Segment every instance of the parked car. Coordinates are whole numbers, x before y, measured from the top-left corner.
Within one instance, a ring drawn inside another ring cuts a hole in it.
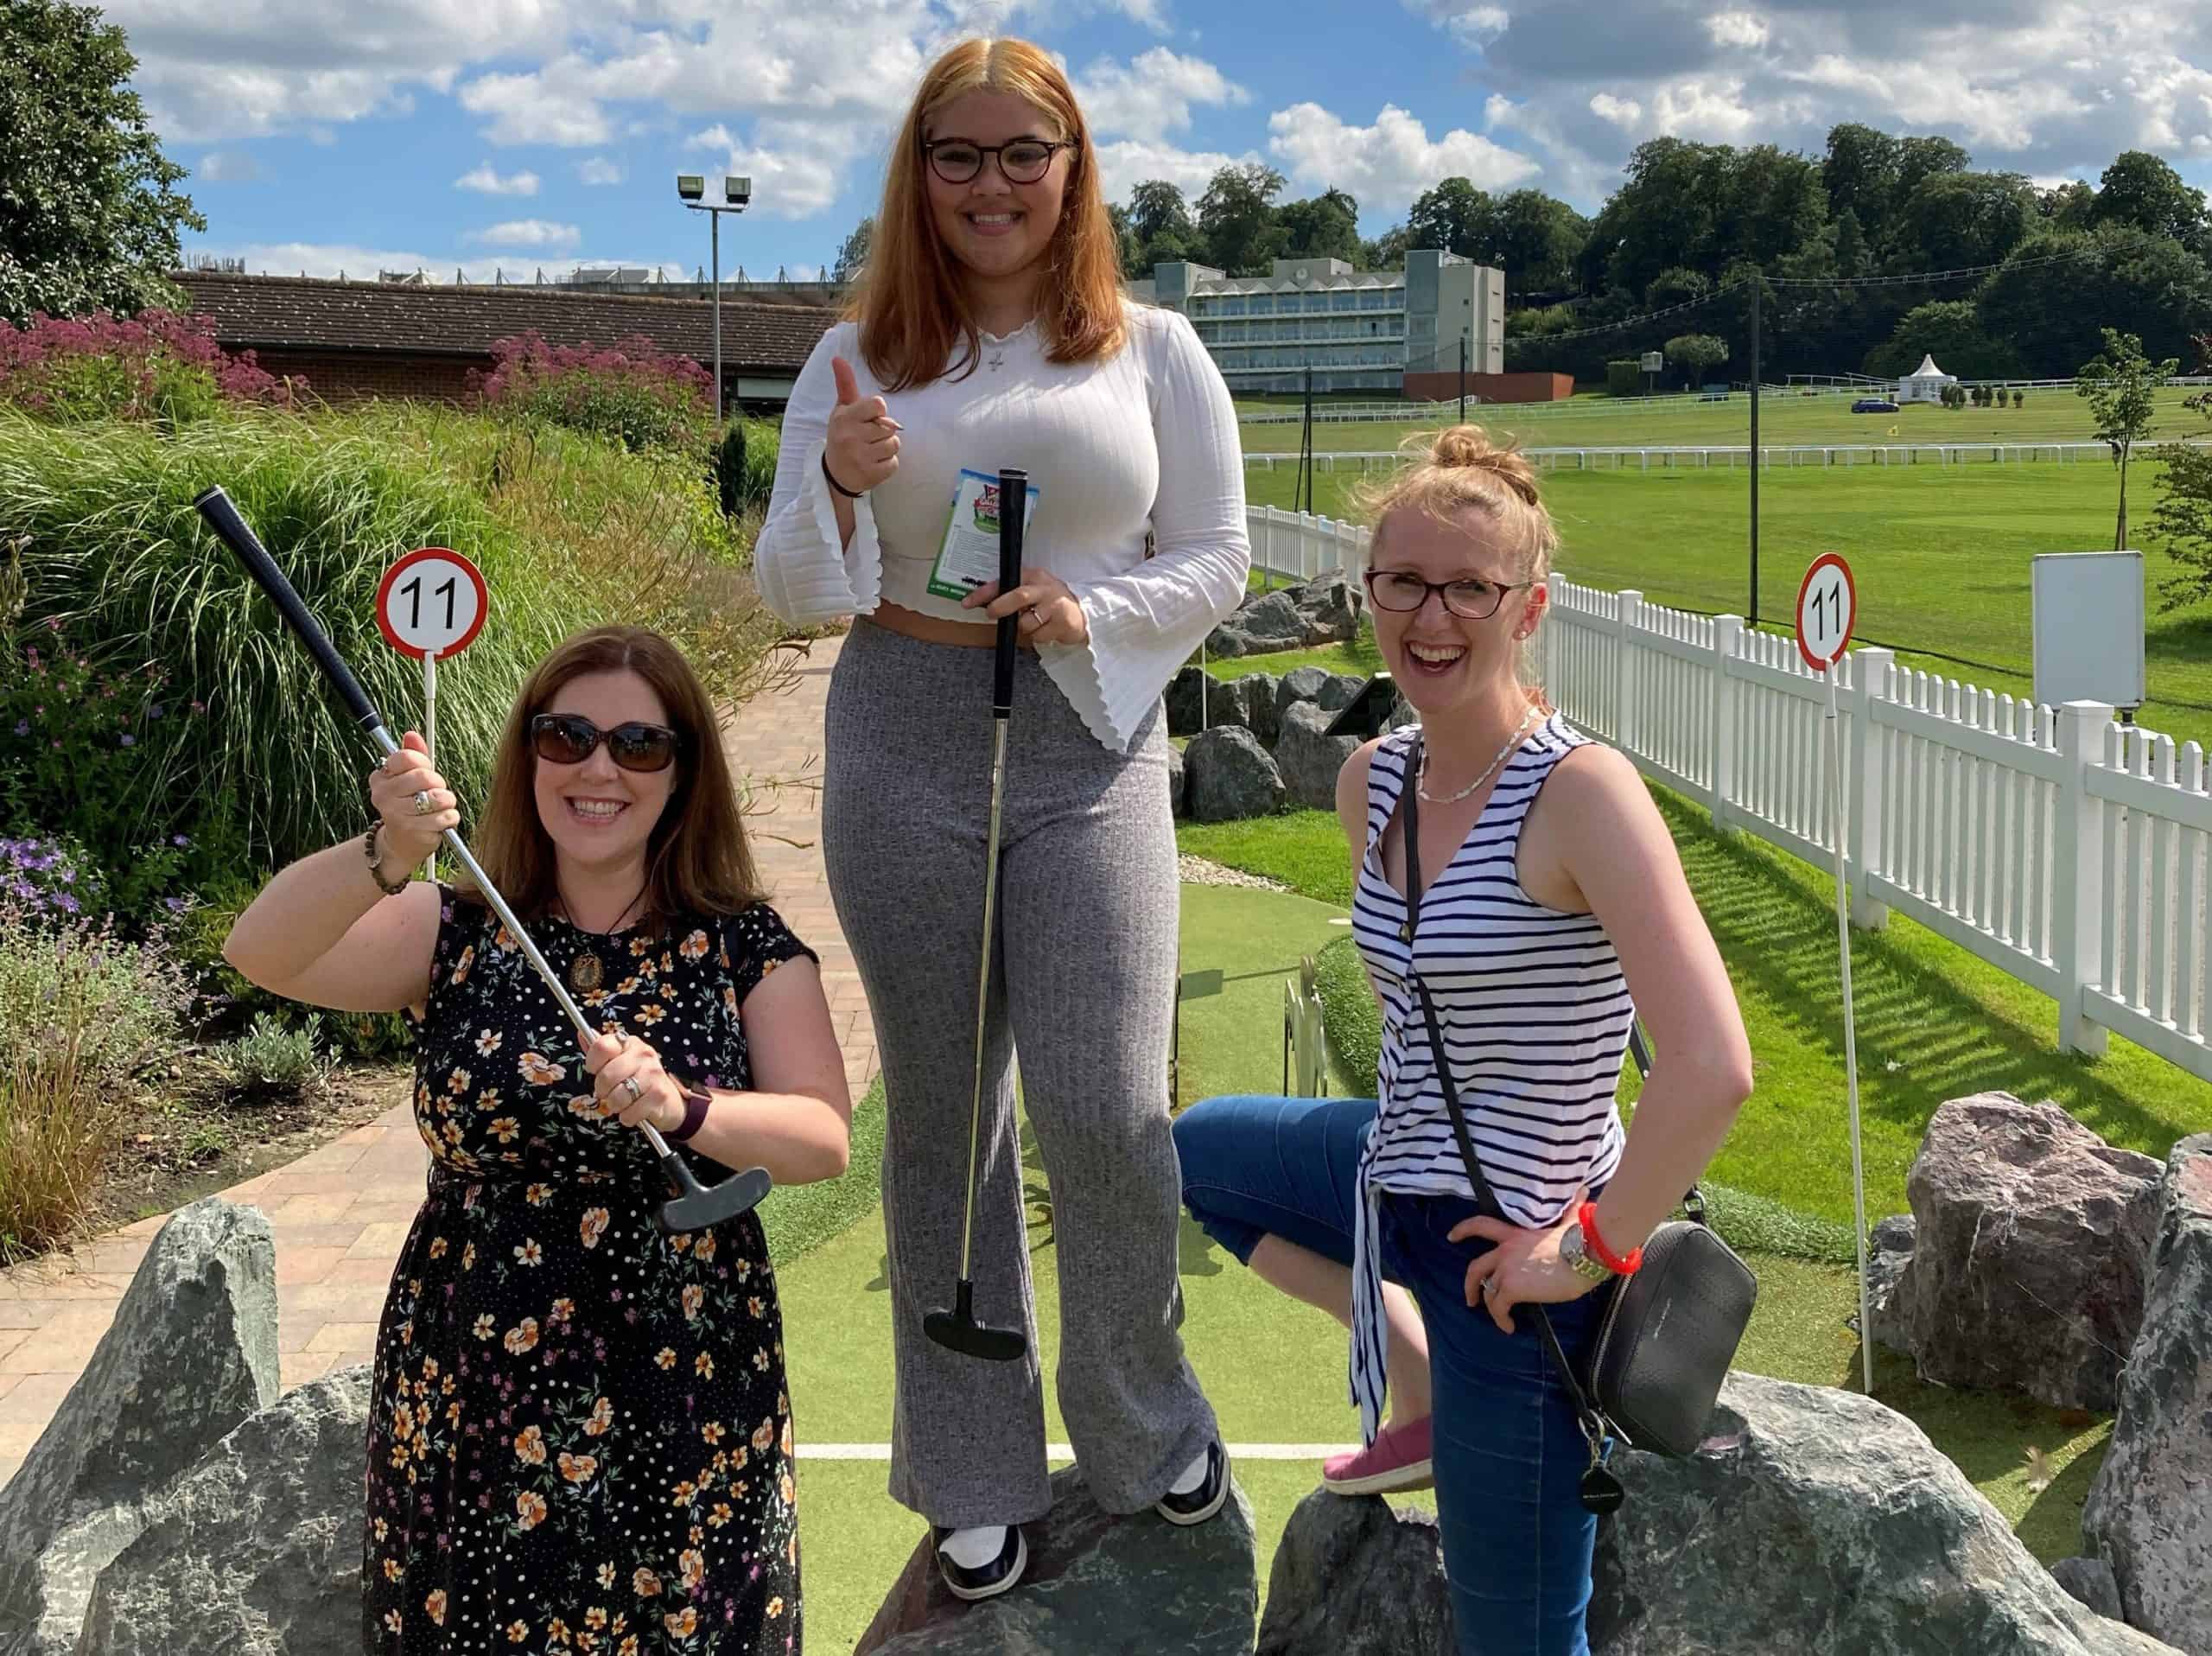
[[[1865,397],[1856,400],[1852,406],[1853,413],[1894,413],[1899,411],[1899,404],[1892,399],[1880,397]]]

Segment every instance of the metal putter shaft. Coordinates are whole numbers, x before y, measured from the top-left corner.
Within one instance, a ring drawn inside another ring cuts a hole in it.
[[[400,749],[358,680],[223,489],[217,485],[197,497],[193,504],[215,535],[230,549],[269,596],[363,729],[387,755]],[[741,1215],[759,1204],[771,1188],[770,1175],[762,1168],[747,1169],[712,1187],[704,1186],[649,1122],[642,1129],[671,1187],[671,1195],[658,1212],[660,1227],[669,1232],[698,1230]],[[580,1041],[588,1043],[599,1035],[505,899],[490,882],[456,830],[448,829],[442,838],[517,941],[577,1031]]]
[[[972,1228],[979,1170],[986,1023],[1002,808],[1007,724],[1010,717],[1019,616],[1014,611],[997,621],[993,702],[994,749],[975,1043],[975,1077],[962,1260],[954,1308],[931,1309],[924,1319],[927,1337],[951,1351],[993,1361],[1015,1361],[1028,1350],[1023,1332],[981,1323],[974,1315],[971,1265]],[[1000,594],[1008,593],[1020,584],[1027,492],[1027,470],[1005,468],[999,474]]]

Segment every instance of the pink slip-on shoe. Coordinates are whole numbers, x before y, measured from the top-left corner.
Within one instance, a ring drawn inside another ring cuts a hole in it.
[[[1431,1417],[1426,1417],[1382,1430],[1373,1444],[1360,1451],[1331,1458],[1324,1462],[1324,1485],[1330,1492],[1345,1495],[1384,1494],[1433,1487]]]

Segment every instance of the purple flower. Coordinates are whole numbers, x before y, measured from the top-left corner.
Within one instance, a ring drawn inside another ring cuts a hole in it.
[[[164,906],[171,914],[182,914],[189,906],[188,901],[182,897],[171,896],[164,900]]]
[[[54,899],[54,906],[66,913],[73,914],[79,913],[79,906],[76,900],[66,894],[60,894]]]
[[[180,849],[188,846],[190,843],[188,837],[182,834],[178,834],[173,837],[173,844]]]
[[[15,733],[18,737],[29,736],[31,728],[28,719],[18,720],[15,729]]]
[[[163,704],[152,704],[149,710],[149,715],[151,719],[158,720],[164,717],[165,710]]]
[[[135,737],[130,734],[127,732],[122,735],[120,738],[120,745],[125,748],[135,747]]]

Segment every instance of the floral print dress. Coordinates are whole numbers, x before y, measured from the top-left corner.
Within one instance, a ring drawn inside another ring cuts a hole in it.
[[[432,1153],[428,1194],[397,1264],[378,1333],[371,1406],[364,1556],[364,1649],[385,1656],[501,1651],[737,1656],[799,1651],[801,1626],[792,1431],[775,1284],[757,1215],[689,1235],[664,1235],[654,1220],[666,1186],[643,1134],[602,1116],[569,1021],[497,914],[444,887],[430,990],[418,1022],[414,1117]],[[595,937],[553,917],[532,926],[534,940],[563,978],[585,947],[601,958],[600,986],[577,1001],[601,1027],[646,1039],[680,1080],[740,1090],[751,1084],[739,1007],[766,972],[807,951],[765,904],[740,913]],[[707,1184],[727,1171],[680,1150]]]

